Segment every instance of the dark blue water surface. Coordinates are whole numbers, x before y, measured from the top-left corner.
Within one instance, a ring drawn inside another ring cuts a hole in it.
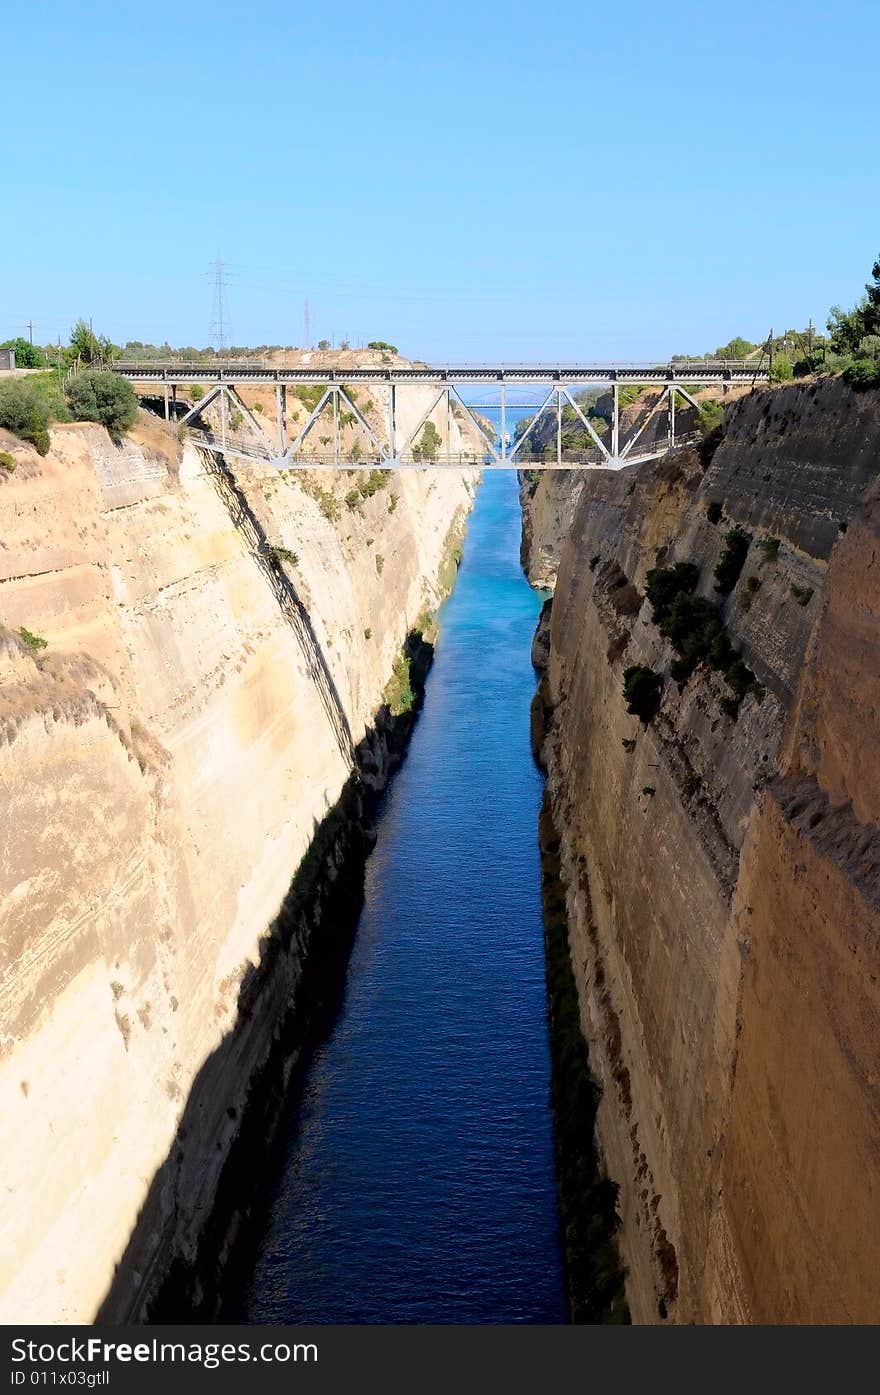
[[[454,594],[444,609],[434,667],[406,762],[392,785],[367,870],[366,900],[352,955],[343,1007],[329,1040],[314,1054],[299,1107],[291,1107],[282,1172],[273,1197],[247,1301],[251,1322],[563,1322],[567,1315],[559,1244],[551,1119],[537,825],[542,783],[529,749],[529,705],[535,681],[528,653],[540,602],[523,577],[518,562],[520,521],[515,474],[489,471],[479,491]]]

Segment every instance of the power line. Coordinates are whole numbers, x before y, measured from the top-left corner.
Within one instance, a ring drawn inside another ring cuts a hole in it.
[[[230,327],[225,301],[225,289],[228,285],[228,279],[225,274],[225,264],[219,256],[210,265],[214,278],[213,304],[209,340],[218,351],[224,351],[228,346]]]

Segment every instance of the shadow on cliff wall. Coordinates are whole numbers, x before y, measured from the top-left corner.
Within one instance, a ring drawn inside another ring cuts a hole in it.
[[[226,462],[212,451],[201,449],[208,470],[235,526],[249,544],[251,554],[270,587],[282,612],[294,631],[309,672],[334,730],[341,753],[347,764],[354,764],[354,745],[352,733],[337,686],[313,626],[311,618],[281,560],[275,556],[264,528]]]
[[[433,644],[414,630],[406,640],[415,701],[410,711],[395,716],[385,705],[354,754],[357,763],[336,804],[318,825],[277,916],[260,940],[258,964],[248,966],[239,986],[235,1022],[196,1074],[168,1154],[156,1173],[95,1321],[113,1324],[244,1320],[248,1283],[272,1181],[279,1164],[281,1120],[298,1102],[303,1079],[314,1049],[329,1036],[342,1003],[349,956],[363,902],[365,866],[388,781],[403,756],[422,701],[424,684],[433,656]]]

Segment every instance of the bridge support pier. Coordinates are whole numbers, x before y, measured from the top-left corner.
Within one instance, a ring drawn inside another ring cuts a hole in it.
[[[446,421],[446,464],[448,467],[451,463],[451,436],[452,410],[451,393],[448,386],[445,393]]]
[[[286,448],[287,422],[287,389],[285,384],[276,384],[275,390],[276,406],[276,426],[279,452],[283,454]]]
[[[506,406],[506,384],[502,381],[500,392],[501,424],[501,463],[506,465],[507,455]]]
[[[166,380],[164,386],[164,417],[167,423],[170,419],[169,388],[168,382]]]
[[[396,385],[392,382],[389,388],[389,441],[390,459],[394,462],[397,458],[396,399]]]

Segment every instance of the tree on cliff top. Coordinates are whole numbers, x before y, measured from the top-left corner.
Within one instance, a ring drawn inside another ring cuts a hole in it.
[[[11,379],[0,383],[0,424],[19,438],[34,445],[39,454],[47,455],[50,443],[48,430],[49,412],[45,398],[39,394],[33,382]]]
[[[47,361],[44,352],[38,347],[22,337],[17,337],[0,343],[0,349],[12,349],[15,354],[16,368],[38,368],[45,367]]]
[[[832,306],[827,323],[832,350],[840,354],[857,354],[863,339],[880,333],[880,257],[872,266],[872,280],[865,285],[866,294],[847,312],[839,306]]]
[[[119,349],[106,337],[95,334],[89,325],[80,317],[71,331],[69,345],[63,353],[68,365],[79,363],[88,365],[109,363],[119,355]]]
[[[137,399],[130,381],[115,374],[86,369],[75,377],[67,384],[66,395],[70,410],[75,419],[98,422],[103,425],[115,436],[132,427],[137,419],[138,407]]]

